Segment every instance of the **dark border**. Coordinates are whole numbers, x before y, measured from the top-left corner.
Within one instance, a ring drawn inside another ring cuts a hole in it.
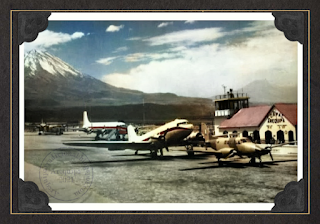
[[[10,65],[11,61],[8,57],[11,48],[10,43],[11,34],[10,31],[9,11],[16,9],[74,9],[76,4],[77,9],[111,9],[118,10],[141,9],[179,9],[183,10],[192,9],[209,9],[226,10],[247,9],[251,10],[256,9],[264,10],[281,9],[302,9],[311,10],[312,16],[311,25],[312,35],[311,56],[314,60],[311,63],[311,74],[310,86],[306,77],[304,79],[304,89],[311,89],[311,99],[308,99],[304,92],[304,104],[310,103],[312,122],[309,126],[305,120],[304,131],[306,134],[311,127],[311,133],[318,130],[314,128],[318,123],[317,109],[317,97],[320,93],[318,77],[316,71],[319,71],[319,64],[315,58],[320,55],[319,48],[316,48],[320,39],[319,32],[317,28],[319,13],[319,7],[316,1],[292,1],[286,0],[281,2],[273,0],[269,1],[259,1],[244,3],[239,1],[230,3],[221,0],[213,2],[207,1],[186,3],[182,0],[180,5],[178,1],[154,1],[150,2],[136,1],[130,3],[126,2],[112,2],[108,1],[99,3],[83,1],[71,2],[60,1],[52,2],[37,1],[36,3],[28,0],[23,2],[18,1],[4,1],[1,16],[4,22],[0,24],[3,33],[1,57],[1,99],[2,104],[7,106],[1,108],[0,113],[1,124],[0,133],[3,148],[6,149],[12,144],[13,149],[12,156],[13,161],[18,161],[18,156],[15,150],[18,146],[18,133],[17,129],[18,125],[18,102],[16,98],[18,93],[16,77],[12,77],[13,87],[13,93],[12,108],[13,114],[11,127],[11,120],[10,108],[11,104],[10,95]],[[108,221],[117,222],[142,222],[147,220],[155,223],[182,222],[196,223],[214,221],[212,222],[223,223],[233,221],[239,223],[269,223],[278,221],[278,223],[316,223],[317,218],[316,214],[312,214],[308,216],[302,215],[287,216],[289,215],[260,215],[256,216],[244,215],[234,215],[230,216],[218,215],[187,215],[183,216],[169,215],[162,216],[156,215],[151,216],[137,215],[97,216],[94,218],[95,222],[104,222]],[[21,221],[28,223],[36,223],[44,219],[48,222],[66,221],[72,219],[77,222],[83,221],[88,222],[93,222],[93,217],[82,215],[67,217],[63,215],[55,216],[34,216],[36,217],[16,215],[12,217],[12,209],[15,210],[16,202],[8,209],[8,201],[11,197],[4,194],[2,197],[6,200],[1,203],[1,211],[4,213],[3,220],[14,223]],[[6,153],[5,157],[2,161],[1,166],[2,170],[1,174],[2,180],[6,183],[1,185],[2,192],[11,192],[8,184],[11,180],[9,175],[11,167],[9,153]],[[312,170],[318,170],[319,151],[315,147],[311,154],[311,162]],[[315,208],[319,207],[318,201],[319,195],[315,192],[308,192],[311,196],[311,208]],[[311,175],[311,184],[317,187],[319,176],[314,171]],[[304,143],[309,140],[312,146],[319,144],[319,138],[309,139],[310,135],[305,136]],[[17,163],[13,163],[12,179],[17,179],[18,175]],[[14,43],[12,57],[13,61],[19,59],[17,55],[18,51]],[[17,188],[17,183],[13,183],[13,197],[16,196]],[[13,41],[15,41],[17,36],[16,32],[13,28]],[[17,71],[18,66],[13,64],[13,72]],[[308,112],[306,106],[304,108],[305,119]],[[12,136],[8,135],[8,131],[12,129]],[[308,55],[303,61],[309,61]],[[305,170],[307,176],[311,170]],[[307,72],[310,68],[304,68]],[[305,164],[309,161],[305,159]]]
[[[298,183],[294,181],[287,184],[283,190],[277,194],[274,200],[275,205],[271,210],[271,212],[286,213],[306,213],[307,209],[305,209],[304,196],[307,195],[304,191],[304,179],[301,179]],[[32,42],[37,38],[38,34],[46,29],[48,25],[48,18],[52,13],[49,11],[17,11],[18,19],[18,42],[20,46],[24,42]],[[304,18],[306,13],[299,11],[275,11],[271,13],[275,17],[274,24],[277,29],[283,32],[285,37],[290,41],[297,41],[304,45]],[[36,187],[35,193],[31,194],[27,192],[19,185],[18,191],[19,209],[20,212],[31,212],[30,208],[33,206],[35,212],[39,212],[38,208],[29,201],[39,201],[39,189]],[[159,213],[178,213],[175,211],[165,211]],[[191,210],[183,213],[196,213]],[[148,211],[136,212],[139,213],[148,213]],[[205,212],[203,213],[219,213],[221,212]],[[49,209],[48,200],[45,200]],[[26,203],[26,201],[30,202]]]

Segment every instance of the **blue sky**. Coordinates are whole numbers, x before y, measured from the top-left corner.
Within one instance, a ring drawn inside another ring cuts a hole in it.
[[[271,83],[277,85],[297,85],[297,42],[291,42],[286,39],[283,34],[274,27],[274,21],[50,21],[46,31],[41,32],[35,41],[25,44],[25,52],[34,49],[45,51],[60,58],[78,70],[115,86],[139,90],[150,93],[155,92],[170,92],[185,96],[209,97],[223,92],[222,84],[230,88],[238,89],[257,79],[266,79]]]

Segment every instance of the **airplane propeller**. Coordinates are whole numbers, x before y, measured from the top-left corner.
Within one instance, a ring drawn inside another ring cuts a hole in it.
[[[230,151],[226,158],[230,158],[236,155],[237,155],[237,151],[233,149],[231,150]]]
[[[272,151],[272,148],[271,147],[267,147],[264,149],[271,150],[269,152],[270,158],[271,156],[272,161],[274,161],[271,151]]]
[[[166,134],[167,134],[169,130],[168,129],[162,134],[158,136],[160,137],[153,137],[151,138],[159,141],[161,145],[160,146],[160,150],[162,156],[163,154],[163,148],[167,148],[166,149],[168,153],[169,151],[166,141]]]
[[[256,144],[255,146],[257,146],[255,147],[259,149],[259,151],[265,150],[268,151],[268,155],[269,153],[271,160],[272,158],[272,162],[274,160],[271,152],[272,151],[272,147],[268,146],[264,148],[262,148]]]

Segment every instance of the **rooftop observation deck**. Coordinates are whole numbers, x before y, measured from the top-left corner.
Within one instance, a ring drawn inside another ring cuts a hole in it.
[[[250,98],[248,97],[247,93],[227,93],[229,94],[217,95],[215,97],[215,101],[234,100],[245,100]]]
[[[249,107],[249,98],[247,94],[248,93],[234,93],[231,91],[226,94],[220,95],[215,96],[215,101],[214,99],[215,105],[215,116],[218,117],[227,116],[231,116],[241,109]]]

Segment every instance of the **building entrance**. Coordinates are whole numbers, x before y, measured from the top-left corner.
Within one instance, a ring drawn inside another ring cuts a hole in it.
[[[277,133],[277,137],[278,143],[284,143],[285,142],[284,137],[284,132],[281,130],[280,129]]]

